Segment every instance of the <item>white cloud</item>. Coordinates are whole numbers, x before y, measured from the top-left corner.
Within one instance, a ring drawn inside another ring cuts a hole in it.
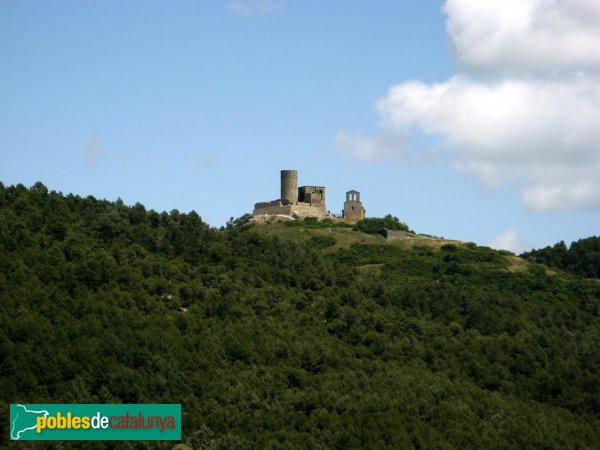
[[[95,163],[99,159],[104,156],[105,152],[103,150],[100,146],[98,137],[91,136],[86,143],[84,150],[84,158],[87,162],[91,163]]]
[[[526,250],[527,246],[523,242],[520,237],[518,233],[515,229],[510,229],[505,232],[495,237],[490,241],[488,245],[493,248],[500,250],[507,250],[512,252],[516,254],[519,254]]]
[[[447,0],[444,9],[448,17],[447,30],[455,49],[458,63],[472,69],[477,68],[492,69],[501,71],[516,70],[538,71],[543,70],[565,70],[600,69],[600,2],[596,0],[508,0],[492,1],[470,0]]]
[[[448,0],[444,8],[448,16],[447,28],[456,50],[456,59],[463,70],[445,82],[428,84],[418,81],[407,81],[393,87],[375,106],[383,119],[384,134],[393,131],[408,136],[416,130],[441,137],[445,145],[453,151],[455,169],[464,174],[474,176],[489,189],[509,184],[520,189],[523,202],[532,211],[571,209],[600,209],[600,90],[600,15],[600,2],[579,0],[504,0],[500,1]],[[362,138],[372,145],[362,147],[361,158],[389,153],[389,148],[378,149],[378,137]],[[351,155],[357,153],[351,146],[346,152]]]
[[[497,187],[508,183],[520,186],[526,207],[537,211],[557,209],[600,207],[600,196],[594,186],[600,177],[600,85],[594,77],[582,76],[567,80],[530,80],[510,79],[487,83],[462,76],[456,76],[444,83],[429,85],[418,82],[406,82],[394,87],[377,105],[387,128],[408,129],[419,127],[428,133],[443,135],[447,145],[454,150],[455,168],[462,173],[475,176],[487,187]]]
[[[285,6],[285,2],[282,0],[233,0],[229,5],[229,9],[236,14],[245,15],[256,13],[267,13],[282,10]]]
[[[582,208],[598,208],[600,196],[600,185],[597,178],[592,177],[582,180],[573,180],[568,183],[558,184],[542,184],[533,186],[525,189],[522,193],[522,197],[525,204],[532,210],[537,211],[558,210],[571,208],[575,206]]]

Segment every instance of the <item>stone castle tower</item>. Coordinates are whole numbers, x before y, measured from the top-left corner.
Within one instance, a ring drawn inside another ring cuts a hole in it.
[[[298,200],[298,176],[296,170],[281,170],[281,200],[283,204],[295,204]]]

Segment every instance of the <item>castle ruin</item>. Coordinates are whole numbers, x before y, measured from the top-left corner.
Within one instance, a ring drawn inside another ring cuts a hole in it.
[[[364,219],[366,211],[362,205],[360,198],[360,193],[355,190],[351,190],[346,193],[346,200],[344,203],[344,207],[342,215],[344,218],[351,222],[356,222],[356,221]]]
[[[296,170],[281,170],[281,198],[272,201],[256,203],[253,212],[253,216],[262,215],[283,215],[298,218],[311,217],[324,218],[328,217],[325,202],[325,187],[319,186],[302,186],[298,189],[298,176]]]
[[[321,186],[304,186],[298,187],[298,174],[296,170],[281,170],[281,195],[279,199],[268,202],[262,202],[256,203],[252,214],[253,216],[268,215],[280,215],[300,219],[307,217],[315,217],[321,219],[333,217],[326,209],[326,204],[325,187]],[[360,192],[352,190],[346,193],[346,199],[342,216],[347,220],[353,222],[365,218],[365,211],[360,200]],[[348,196],[352,193],[352,197]]]

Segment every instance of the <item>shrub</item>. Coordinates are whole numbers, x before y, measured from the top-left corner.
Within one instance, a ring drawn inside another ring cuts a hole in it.
[[[398,231],[413,232],[405,223],[400,222],[398,218],[389,214],[381,218],[369,218],[358,221],[353,228],[354,230],[369,234],[380,234],[383,229]]]
[[[333,246],[336,244],[336,240],[331,236],[320,235],[316,235],[311,237],[309,242],[312,247],[319,249],[321,249]]]

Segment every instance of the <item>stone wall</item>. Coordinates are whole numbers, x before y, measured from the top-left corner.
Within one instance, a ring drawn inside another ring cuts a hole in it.
[[[290,215],[291,217],[292,211],[292,205],[283,205],[278,201],[279,205],[271,205],[268,203],[257,203],[254,210],[252,214],[255,215],[267,214],[272,215]]]
[[[387,239],[396,239],[403,238],[409,235],[407,232],[398,230],[392,230],[384,229],[383,232],[383,236]]]
[[[321,207],[317,207],[306,204],[284,205],[271,205],[272,201],[267,203],[257,203],[252,214],[255,216],[264,214],[273,215],[286,215],[299,218],[310,217],[324,218],[327,217],[327,213],[325,209]]]
[[[254,209],[264,208],[278,206],[282,206],[282,201],[280,200],[272,200],[274,201],[266,202],[261,202],[255,203]]]
[[[298,216],[299,218],[310,217],[325,218],[328,216],[327,212],[324,207],[311,206],[301,205],[291,205],[292,212],[292,216]]]
[[[352,201],[348,201],[344,203],[343,217],[349,221],[356,221],[361,220],[365,218],[365,211],[363,207],[361,202]]]

